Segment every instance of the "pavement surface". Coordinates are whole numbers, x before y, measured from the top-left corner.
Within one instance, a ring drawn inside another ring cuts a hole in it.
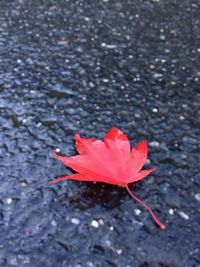
[[[200,118],[200,0],[84,0],[0,0],[0,149],[0,267],[7,267],[200,267],[200,156],[199,152]],[[131,198],[123,188],[108,185],[68,181],[53,185],[47,184],[50,180],[71,172],[53,158],[51,152],[58,147],[64,155],[75,155],[73,136],[78,132],[85,137],[103,138],[106,131],[113,126],[118,127],[128,135],[133,146],[145,138],[149,141],[149,159],[145,167],[158,166],[157,170],[142,181],[130,187],[132,191],[150,205],[162,222],[168,223],[166,230],[160,230],[153,222],[148,212]]]

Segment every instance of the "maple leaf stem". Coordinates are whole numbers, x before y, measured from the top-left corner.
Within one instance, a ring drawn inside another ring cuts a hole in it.
[[[141,200],[132,193],[128,186],[128,185],[127,183],[126,188],[130,196],[142,205],[147,209],[148,209],[148,210],[153,218],[156,224],[160,226],[159,227],[162,229],[165,229],[166,227],[166,225],[161,223],[157,218],[156,216],[149,206],[148,206]]]

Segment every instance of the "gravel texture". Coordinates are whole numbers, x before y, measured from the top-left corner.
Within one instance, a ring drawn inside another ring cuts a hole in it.
[[[0,171],[0,266],[5,267],[200,267],[200,156],[199,152],[200,116],[200,2],[196,0],[77,0],[0,0],[0,146],[1,150]],[[77,131],[84,136],[102,138],[107,130],[113,126],[118,127],[128,135],[133,146],[145,137],[149,142],[149,159],[146,167],[159,166],[154,173],[142,181],[132,186],[132,190],[153,208],[160,220],[167,223],[167,229],[163,231],[157,228],[148,212],[130,198],[123,188],[106,185],[68,181],[53,185],[48,184],[49,180],[71,172],[51,157],[51,151],[59,147],[62,153],[69,155],[75,154],[73,136]]]

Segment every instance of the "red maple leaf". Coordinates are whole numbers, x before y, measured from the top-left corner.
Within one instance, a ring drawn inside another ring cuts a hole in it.
[[[147,141],[143,140],[140,144],[136,146],[131,150],[129,141],[126,135],[117,128],[111,128],[106,134],[103,141],[95,139],[89,139],[81,138],[79,134],[75,134],[76,147],[79,155],[68,157],[61,156],[53,152],[53,156],[67,166],[77,172],[77,173],[55,179],[49,183],[53,183],[70,179],[82,181],[104,182],[105,183],[121,186],[126,188],[129,194],[137,201],[149,210],[155,222],[164,230],[165,225],[160,222],[150,208],[131,192],[128,185],[131,183],[139,181],[156,169],[154,168],[147,170],[141,170],[147,158],[147,154],[148,150],[147,145]]]

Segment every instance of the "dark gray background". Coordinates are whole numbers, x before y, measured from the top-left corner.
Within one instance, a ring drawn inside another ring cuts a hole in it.
[[[200,267],[200,169],[199,165],[200,67],[200,2],[196,0],[123,0],[79,0],[20,0],[10,1],[0,0],[0,128],[1,150],[0,171],[0,266],[39,267],[193,267]],[[123,188],[106,185],[68,181],[50,186],[47,181],[71,172],[51,157],[51,151],[59,147],[63,153],[69,155],[75,154],[73,136],[77,131],[86,137],[102,138],[107,130],[113,126],[118,127],[128,135],[133,146],[145,137],[149,142],[149,161],[146,167],[158,166],[157,170],[142,181],[132,186],[132,190],[147,203],[151,206],[161,221],[167,223],[167,229],[163,231],[156,227],[147,211],[129,197]]]

